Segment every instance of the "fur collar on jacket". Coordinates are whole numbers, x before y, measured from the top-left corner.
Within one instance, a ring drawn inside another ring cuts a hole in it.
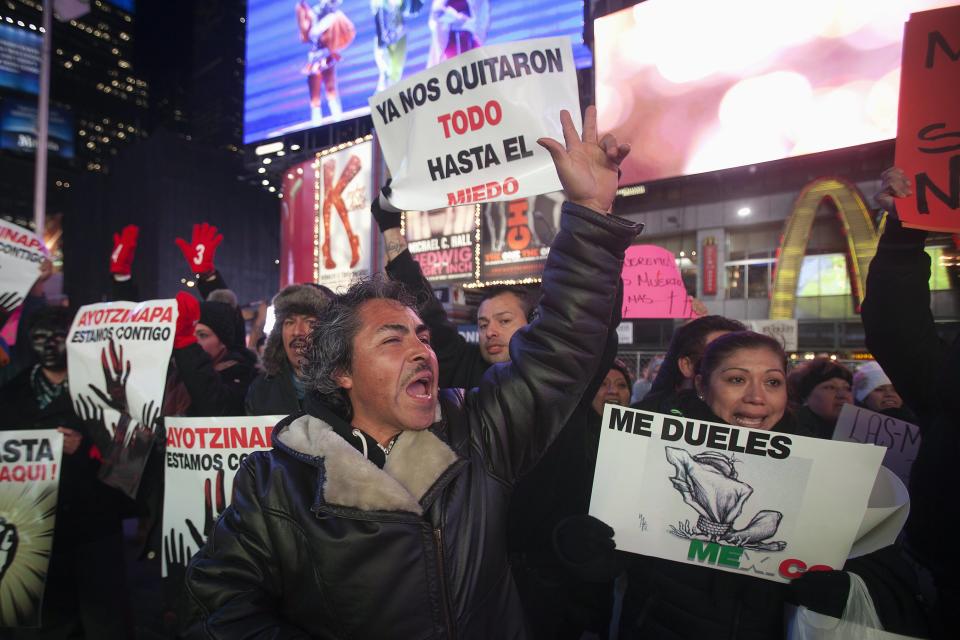
[[[401,432],[382,470],[339,435],[329,424],[317,417],[306,414],[295,419],[276,436],[279,443],[301,454],[322,459],[325,471],[322,492],[323,500],[330,504],[370,511],[404,511],[422,515],[423,511],[420,501],[446,470],[459,459],[449,446],[429,430]]]

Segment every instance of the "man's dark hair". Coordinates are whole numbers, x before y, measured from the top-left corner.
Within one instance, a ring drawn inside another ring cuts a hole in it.
[[[718,338],[707,345],[697,367],[697,372],[701,377],[703,386],[709,386],[710,376],[723,361],[735,352],[746,349],[768,349],[777,356],[785,375],[787,368],[787,357],[781,342],[773,337],[751,331],[739,331],[726,334]]]
[[[303,376],[308,388],[325,405],[347,421],[352,420],[352,406],[345,390],[338,385],[335,377],[352,370],[353,342],[361,327],[359,313],[360,307],[366,302],[378,299],[393,300],[416,311],[414,300],[401,283],[389,279],[382,274],[376,274],[370,277],[356,280],[345,293],[335,296],[319,313],[317,326],[310,334],[304,356]]]
[[[676,329],[673,335],[662,365],[651,387],[651,392],[673,392],[684,382],[684,377],[679,367],[679,358],[688,357],[696,369],[704,351],[708,334],[718,331],[737,332],[745,331],[746,327],[741,322],[718,315],[707,315],[693,320]]]
[[[532,321],[535,310],[539,301],[539,290],[535,290],[528,288],[517,286],[495,286],[485,289],[480,304],[489,299],[505,294],[513,294],[518,300],[526,318],[528,323]]]

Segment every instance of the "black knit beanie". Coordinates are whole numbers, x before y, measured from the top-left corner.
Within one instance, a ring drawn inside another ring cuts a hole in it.
[[[218,337],[222,343],[230,348],[234,344],[236,326],[235,318],[236,312],[228,303],[207,301],[200,304],[200,316],[199,323],[208,326]]]

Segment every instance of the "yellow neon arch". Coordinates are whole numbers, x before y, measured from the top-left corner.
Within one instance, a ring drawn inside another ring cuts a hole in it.
[[[835,206],[846,240],[851,276],[851,286],[858,308],[864,299],[866,274],[870,262],[875,255],[879,236],[872,222],[869,210],[862,195],[854,185],[837,178],[820,178],[804,187],[795,204],[782,239],[775,271],[769,315],[770,319],[789,319],[794,317],[797,288],[800,271],[812,225],[818,208],[825,199],[830,199]]]

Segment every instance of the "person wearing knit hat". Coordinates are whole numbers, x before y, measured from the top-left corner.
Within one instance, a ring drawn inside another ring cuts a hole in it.
[[[788,387],[796,403],[801,405],[796,414],[802,425],[818,437],[830,439],[844,404],[852,403],[853,397],[851,392],[852,374],[848,368],[828,358],[815,358],[792,371],[788,380]]]
[[[273,300],[275,321],[265,344],[262,364],[264,370],[250,386],[246,400],[247,415],[293,414],[302,410],[302,403],[305,396],[305,387],[300,379],[302,363],[302,351],[322,309],[336,296],[331,290],[321,285],[309,284],[297,284],[288,286],[278,293]]]
[[[854,374],[853,379],[854,396],[857,404],[870,410],[914,424],[918,423],[918,417],[904,402],[887,375],[876,361],[870,361],[859,367]]]
[[[197,324],[195,332],[198,342],[211,358],[215,360],[232,346],[235,341],[235,311],[229,304],[222,302],[212,302],[208,301],[200,304],[200,318]]]

